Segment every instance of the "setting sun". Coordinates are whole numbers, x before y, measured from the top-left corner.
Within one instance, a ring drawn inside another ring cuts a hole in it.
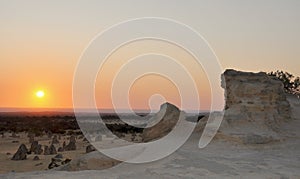
[[[39,98],[43,98],[45,94],[44,91],[40,90],[36,92],[36,96]]]

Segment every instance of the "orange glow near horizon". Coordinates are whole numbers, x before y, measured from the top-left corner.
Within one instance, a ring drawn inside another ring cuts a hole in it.
[[[106,61],[99,72],[95,87],[96,102],[98,107],[104,109],[112,109],[113,107],[111,96],[112,95],[113,81],[120,71],[119,71],[124,64],[133,65],[132,70],[141,68],[146,70],[150,63],[147,63],[148,66],[135,66],[138,64],[127,64],[136,57],[141,54],[158,53],[170,56],[178,63],[182,65],[182,69],[188,71],[195,82],[199,97],[201,110],[209,110],[211,102],[210,96],[211,94],[210,85],[204,70],[202,68],[191,55],[179,47],[169,43],[161,41],[149,40],[139,41],[133,42],[122,47],[115,51]],[[159,94],[164,97],[166,101],[174,104],[179,107],[181,106],[181,102],[179,90],[170,80],[181,80],[181,76],[177,76],[177,79],[170,79],[157,75],[147,75],[135,80],[129,90],[128,96],[131,109],[149,109],[149,100],[152,95]],[[131,72],[125,71],[125,73],[118,76],[121,82],[126,82],[128,76],[126,72],[131,73]],[[190,86],[185,86],[186,89],[180,90],[192,99],[196,97],[189,95],[188,88],[193,88]],[[151,64],[153,69],[158,68],[156,64]],[[193,110],[193,105],[192,103],[188,109]],[[159,108],[159,104],[154,104],[155,108]],[[170,68],[166,65],[160,68]],[[126,86],[126,84],[119,86],[122,88]],[[221,100],[220,105],[221,107],[223,105]],[[150,58],[148,61],[155,60]],[[125,105],[120,108],[126,108]],[[119,100],[125,100],[124,98]]]
[[[177,1],[173,3],[171,9],[168,1],[136,1],[134,6],[126,1],[118,1],[118,9],[115,1],[93,1],[93,3],[87,3],[80,1],[73,3],[66,1],[28,1],[0,1],[1,36],[0,47],[0,82],[1,86],[0,101],[0,108],[72,108],[72,83],[77,63],[87,45],[99,34],[113,25],[132,19],[151,16],[169,18],[189,26],[201,35],[208,42],[220,61],[222,70],[230,68],[243,71],[260,72],[267,72],[281,70],[289,72],[296,76],[300,76],[299,68],[300,64],[299,55],[300,38],[299,33],[300,21],[299,1],[273,1],[271,7],[269,2],[260,1],[255,5],[249,1],[236,1],[236,3],[229,3],[225,1],[195,1],[187,3]],[[119,49],[107,59],[95,82],[95,94],[97,106],[104,109],[112,109],[111,92],[112,82],[121,66],[132,58],[145,53],[161,53],[170,56],[188,70],[193,78],[198,91],[201,109],[208,110],[211,104],[211,88],[204,69],[195,62],[188,53],[173,45],[160,42],[147,41],[129,44]],[[142,78],[132,85],[128,96],[131,107],[142,109],[149,107],[149,98],[152,93],[162,93],[169,102],[173,102],[178,106],[182,103],[179,99],[178,90],[172,82],[165,78],[150,75]],[[224,106],[224,93],[214,94],[220,108]],[[38,98],[35,93],[40,89],[46,90],[43,98]],[[195,98],[187,90],[182,92],[187,95],[189,100]],[[222,80],[211,82],[216,84],[213,89],[219,88]],[[126,72],[118,78],[126,81]],[[145,68],[141,65],[135,65],[136,69]],[[183,81],[179,74],[177,79]],[[167,69],[169,65],[161,65]],[[188,107],[193,109],[193,103]],[[185,85],[188,90],[191,86]]]
[[[44,54],[28,54],[27,58],[33,59],[34,63],[19,62],[23,65],[17,65],[17,59],[11,61],[12,65],[18,73],[10,77],[10,80],[5,80],[5,75],[0,76],[0,80],[3,81],[3,85],[9,90],[3,90],[0,96],[1,107],[41,108],[72,108],[72,83],[74,70],[76,66],[76,59],[73,63],[61,61],[61,64],[57,63],[51,63],[43,65],[44,62],[38,60],[44,56],[48,56],[49,60],[56,57],[47,52]],[[201,109],[208,110],[210,105],[210,92],[209,83],[203,69],[193,60],[191,56],[176,46],[157,41],[144,41],[133,43],[123,47],[116,51],[112,56],[108,58],[102,69],[99,70],[99,74],[95,86],[95,90],[96,100],[98,108],[107,109],[113,109],[111,98],[111,85],[114,77],[122,65],[132,58],[140,54],[154,52],[169,55],[187,68],[193,77],[195,81],[199,94],[199,98],[201,102]],[[161,93],[167,101],[173,103],[178,106],[181,104],[177,89],[169,80],[160,78],[156,76],[148,76],[136,82],[131,88],[129,96],[130,104],[133,109],[149,109],[149,97],[155,93]],[[36,93],[38,89],[47,89],[43,98],[37,98]],[[51,72],[56,70],[56,74]],[[5,74],[6,69],[2,70]],[[16,58],[22,58],[17,55]],[[17,95],[9,95],[13,93]]]
[[[181,104],[180,93],[174,84],[169,80],[161,76],[157,75],[150,74],[142,77],[135,81],[133,85],[131,86],[129,94],[129,101],[131,105],[132,109],[140,109],[143,107],[142,109],[148,109],[151,107],[155,107],[157,110],[164,101],[154,101],[154,102],[153,106],[149,106],[151,101],[149,101],[150,97],[157,94],[161,96],[168,102],[175,104],[176,104],[179,108]],[[159,88],[157,87],[160,86]]]

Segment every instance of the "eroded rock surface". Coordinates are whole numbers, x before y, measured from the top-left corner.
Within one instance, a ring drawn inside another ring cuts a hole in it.
[[[288,121],[291,117],[290,106],[288,101],[287,101],[282,82],[275,78],[269,76],[265,73],[261,72],[259,73],[241,72],[233,70],[226,70],[223,75],[222,82],[222,86],[225,90],[225,95],[226,101],[224,121],[221,129],[223,133],[238,136],[245,143],[268,143],[274,139],[278,139],[278,133],[280,130],[280,124],[285,121]],[[230,127],[230,130],[226,130],[226,127]]]
[[[19,148],[12,158],[11,160],[26,160],[27,158],[27,154],[28,150],[26,146],[23,144],[21,144]]]
[[[50,155],[58,154],[57,153],[57,151],[54,145],[51,145],[49,149],[50,151]]]
[[[37,143],[39,142],[37,141],[33,141],[35,142],[32,142],[30,150],[30,154],[31,153],[39,155],[43,153],[42,145]]]
[[[52,144],[59,144],[59,142],[57,136],[58,135],[54,135],[52,139]]]
[[[160,111],[153,116],[150,120],[152,120],[149,125],[154,124],[156,124],[151,127],[147,128],[144,129],[142,136],[143,141],[146,142],[157,140],[168,134],[175,126],[179,119],[180,115],[182,112],[175,106],[169,103],[164,103],[166,104],[161,105]]]
[[[51,159],[51,163],[48,165],[48,169],[51,169],[59,167],[67,164],[71,162],[71,159],[67,159],[57,158],[55,157]]]
[[[44,155],[52,155],[50,153],[50,149],[47,145],[45,146],[44,147]]]
[[[37,156],[36,156],[32,159],[35,161],[39,160],[41,159]]]
[[[64,147],[64,149],[65,151],[69,151],[76,150],[76,140],[75,136],[71,136],[70,139],[69,144]]]
[[[86,153],[89,153],[97,150],[95,148],[93,145],[88,145],[86,148]]]

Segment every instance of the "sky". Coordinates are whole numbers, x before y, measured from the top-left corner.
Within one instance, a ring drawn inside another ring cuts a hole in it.
[[[95,36],[112,25],[135,18],[146,17],[161,17],[176,20],[191,27],[205,38],[219,59],[222,69],[232,68],[245,71],[273,71],[278,69],[290,72],[296,76],[300,76],[300,48],[300,0],[264,0],[242,1],[238,0],[184,1],[175,0],[157,1],[127,1],[123,0],[97,1],[70,0],[60,1],[29,0],[25,1],[9,0],[0,0],[0,38],[0,82],[1,86],[0,101],[0,108],[12,107],[27,108],[72,108],[72,84],[76,66],[84,50]],[[99,73],[95,87],[97,106],[107,109],[113,108],[110,92],[110,83],[124,60],[128,61],[133,54],[156,52],[164,49],[166,53],[171,54],[186,66],[195,80],[201,103],[201,109],[205,110],[210,108],[211,101],[210,97],[211,93],[205,70],[193,65],[192,59],[188,54],[172,45],[149,41],[130,44],[116,52],[111,58],[111,62],[107,63],[103,73]],[[129,92],[129,98],[132,108],[137,109],[149,108],[149,99],[154,94],[160,93],[166,100],[178,105],[181,103],[180,93],[174,84],[169,80],[161,76],[149,75],[136,81]],[[35,93],[39,90],[45,90],[45,98],[36,98]],[[219,94],[219,109],[224,105],[223,94]],[[158,108],[162,98],[155,98],[154,106]],[[188,108],[192,109],[196,107],[191,104]],[[186,95],[190,98],[195,97]],[[191,87],[187,85],[187,89]]]

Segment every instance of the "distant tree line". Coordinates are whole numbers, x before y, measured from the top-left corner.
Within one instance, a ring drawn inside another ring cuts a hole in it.
[[[285,72],[277,70],[276,72],[271,71],[273,72],[268,73],[268,75],[278,78],[282,82],[284,86],[285,92],[296,95],[299,97],[300,97],[300,78],[293,75],[287,72]]]

